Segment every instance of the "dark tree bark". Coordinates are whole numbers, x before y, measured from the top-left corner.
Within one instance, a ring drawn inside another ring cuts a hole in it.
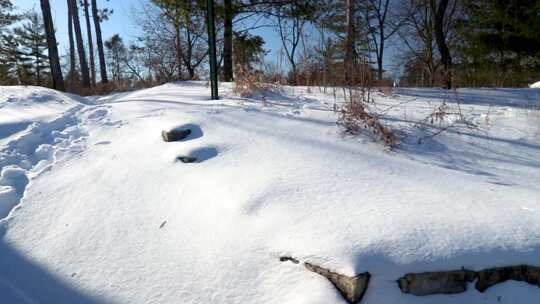
[[[108,79],[107,74],[105,58],[103,46],[100,22],[96,0],[91,0],[93,18],[94,20],[94,26],[96,34],[96,42],[98,53],[100,68],[101,82],[104,84],[108,83]]]
[[[224,27],[223,58],[223,80],[228,82],[233,80],[233,63],[232,59],[233,45],[233,23],[232,0],[224,0]]]
[[[291,2],[286,4],[290,4],[289,12],[282,7],[280,7],[276,13],[278,30],[284,51],[291,67],[289,80],[292,85],[296,85],[298,81],[297,64],[295,55],[303,34],[303,29],[307,19],[298,11],[302,9],[301,3]],[[288,16],[285,14],[291,14]]]
[[[381,29],[379,50],[378,48],[377,53],[377,70],[378,80],[382,82],[383,76],[383,63],[385,42],[383,37],[384,35],[384,31],[385,30]]]
[[[180,22],[175,23],[176,49],[176,54],[178,67],[178,77],[177,75],[178,80],[182,80],[182,61],[183,61],[182,57],[183,55],[182,50],[181,35],[180,26]]]
[[[402,28],[406,32],[400,31],[398,32],[404,44],[423,67],[422,75],[421,86],[426,86],[433,87],[435,84],[436,76],[440,65],[434,54],[436,45],[434,34],[433,15],[431,9],[431,0],[421,0],[423,1],[409,0],[403,20]],[[420,44],[420,48],[415,46],[415,39],[412,37],[417,37]]]
[[[435,38],[441,58],[442,63],[445,71],[445,85],[446,89],[452,89],[452,58],[448,46],[446,42],[446,37],[444,29],[444,21],[445,15],[448,5],[449,0],[440,0],[437,5],[437,0],[431,0],[431,7],[432,13],[434,17],[434,30]]]
[[[83,0],[84,10],[86,22],[87,34],[88,43],[89,51],[89,56],[91,83],[92,87],[95,87],[96,83],[96,73],[94,57],[94,52],[92,36],[92,30],[90,20],[88,4],[88,0]]]
[[[52,77],[53,83],[53,88],[57,90],[63,91],[65,90],[63,78],[58,55],[57,43],[55,35],[55,31],[50,8],[50,4],[48,0],[41,0],[41,7],[42,11],[45,30],[46,32],[48,48],[48,54]]]
[[[69,61],[70,67],[68,77],[69,85],[68,87],[69,91],[73,92],[75,83],[79,81],[76,77],[75,54],[75,48],[73,34],[73,16],[70,3],[69,5],[69,0],[67,0],[68,10],[68,29],[69,51]]]
[[[375,47],[375,51],[377,59],[377,73],[379,82],[383,79],[383,63],[386,40],[392,37],[400,27],[399,23],[389,28],[388,15],[391,4],[389,0],[368,0],[368,4],[365,16],[366,22],[372,37],[372,41]],[[374,25],[372,25],[372,19],[374,19]],[[373,16],[369,14],[373,12]]]
[[[79,58],[81,77],[81,83],[83,88],[90,89],[90,81],[88,65],[86,59],[85,51],[82,36],[76,0],[70,0],[69,5],[70,3],[73,18],[73,22],[76,40],[77,44],[77,49]]]
[[[355,9],[354,4],[354,0],[346,0],[346,14],[347,32],[345,50],[344,66],[345,76],[345,84],[349,86],[353,84],[353,76],[354,48],[355,44],[354,33],[354,13]]]

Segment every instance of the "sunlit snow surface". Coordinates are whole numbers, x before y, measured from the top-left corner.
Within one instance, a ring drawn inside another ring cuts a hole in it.
[[[126,93],[85,98],[36,87],[0,87],[0,277],[0,303],[345,303],[327,280],[292,263],[279,263],[278,256],[287,255],[349,275],[367,271],[373,275],[363,303],[538,303],[540,289],[520,282],[507,282],[480,293],[471,286],[465,294],[419,297],[400,293],[395,280],[408,272],[452,270],[464,267],[472,270],[525,263],[540,266],[540,89],[460,89],[454,92],[435,89],[396,89],[385,94],[377,93],[370,107],[395,133],[399,144],[391,150],[374,141],[370,135],[346,136],[336,124],[337,114],[332,110],[343,101],[341,89],[294,87],[281,88],[249,99],[234,97],[227,83],[221,88],[222,100],[209,101],[209,87],[203,82],[186,82]],[[160,131],[185,126],[195,131],[181,142],[163,142]],[[429,115],[444,102],[448,113],[432,122]],[[198,162],[186,164],[174,160],[183,155],[198,157]],[[442,127],[447,130],[433,137]]]

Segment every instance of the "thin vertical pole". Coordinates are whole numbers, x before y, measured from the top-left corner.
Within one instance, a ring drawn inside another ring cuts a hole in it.
[[[213,100],[219,99],[218,92],[218,83],[216,61],[216,40],[215,36],[214,7],[214,0],[207,0],[207,21],[209,49],[210,76],[211,84],[211,94]]]

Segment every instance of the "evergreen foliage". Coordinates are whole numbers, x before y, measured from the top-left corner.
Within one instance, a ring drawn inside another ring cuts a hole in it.
[[[19,66],[19,79],[22,84],[44,86],[50,85],[50,71],[48,61],[46,36],[42,19],[37,12],[33,11],[27,14],[27,20],[22,25],[14,30],[15,36],[19,45],[17,55]]]
[[[479,1],[467,0],[464,8],[467,13],[461,21],[462,39],[458,52],[462,57],[462,68],[467,72],[463,75],[466,81],[475,85],[517,86],[523,86],[540,76],[540,0],[493,0]]]

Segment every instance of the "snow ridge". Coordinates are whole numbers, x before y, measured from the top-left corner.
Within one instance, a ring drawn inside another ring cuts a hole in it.
[[[77,154],[84,150],[86,133],[81,127],[78,114],[84,106],[78,105],[65,112],[60,118],[47,122],[33,122],[27,128],[4,145],[0,146],[0,168],[3,168],[0,174],[0,221],[8,216],[12,209],[19,204],[31,179],[39,175],[58,161]]]

